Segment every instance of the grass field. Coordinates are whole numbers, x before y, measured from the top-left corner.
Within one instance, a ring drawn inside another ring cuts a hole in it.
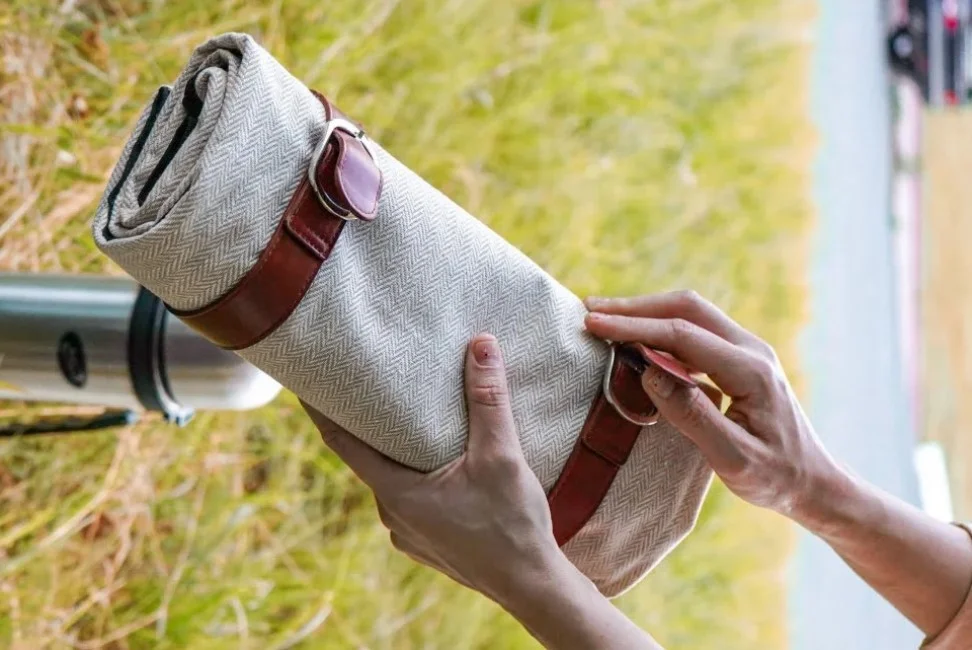
[[[972,518],[972,405],[967,397],[972,389],[972,258],[969,252],[969,242],[972,237],[972,221],[969,217],[969,207],[972,203],[972,189],[964,172],[972,162],[972,155],[966,145],[972,137],[972,111],[932,111],[925,116],[923,162],[925,188],[922,302],[924,435],[943,444],[948,455],[956,517]]]
[[[516,244],[577,293],[630,294],[691,285],[778,345],[785,360],[803,315],[804,242],[809,224],[808,175],[812,141],[805,118],[809,0],[548,0],[364,0],[339,2],[228,0],[13,0],[0,7],[0,269],[118,272],[98,255],[87,232],[90,214],[135,116],[156,85],[172,81],[194,45],[221,31],[249,31],[299,77],[333,97],[392,152]],[[393,553],[362,487],[323,446],[291,397],[255,413],[202,415],[181,431],[156,423],[81,437],[0,442],[0,646],[20,650],[51,648],[527,648],[534,643],[497,607]],[[777,519],[745,507],[716,486],[694,536],[619,604],[670,648],[781,648],[784,644],[783,570],[789,543],[788,528]]]

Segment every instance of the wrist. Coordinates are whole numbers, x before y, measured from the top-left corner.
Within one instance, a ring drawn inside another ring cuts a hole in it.
[[[587,578],[558,550],[558,554],[540,575],[536,576],[516,593],[516,597],[500,603],[545,647],[553,649],[598,650],[605,648],[644,650],[651,648],[661,650],[650,636],[635,625],[600,593],[594,584]]]
[[[598,637],[604,632],[606,625],[599,622],[606,607],[612,607],[589,580],[558,551],[559,557],[550,557],[543,569],[524,577],[520,582],[518,589],[508,592],[498,602],[505,610],[522,624],[544,647],[559,648],[594,649],[604,646]]]
[[[575,573],[583,577],[555,545],[551,548],[545,548],[530,557],[524,558],[496,574],[497,580],[485,594],[517,618],[531,614],[530,609],[536,609],[538,604],[549,601],[552,594],[562,594],[566,584],[572,584],[575,579]]]
[[[867,516],[869,500],[867,486],[835,462],[831,460],[831,466],[811,481],[804,494],[795,504],[791,517],[798,524],[820,537],[826,539]]]
[[[541,561],[518,571],[515,585],[496,594],[495,600],[507,611],[532,631],[543,628],[548,619],[559,620],[571,610],[582,608],[584,602],[600,595],[595,586],[556,548],[556,552],[545,555]]]

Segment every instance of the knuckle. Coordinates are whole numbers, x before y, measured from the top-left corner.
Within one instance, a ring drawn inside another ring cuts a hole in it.
[[[748,346],[755,354],[768,360],[774,364],[778,364],[779,360],[775,349],[765,341],[759,338],[755,338]]]
[[[689,426],[698,426],[704,423],[706,419],[707,409],[711,404],[701,389],[685,391],[685,395],[683,404],[684,416]]]
[[[681,318],[675,318],[670,321],[670,335],[674,346],[687,345],[693,337],[695,330],[695,326],[688,320]]]
[[[779,379],[779,375],[775,364],[767,358],[757,355],[751,355],[750,361],[753,374],[762,390],[770,391],[777,387]]]
[[[705,301],[696,291],[689,289],[675,291],[673,295],[673,299],[675,303],[684,308],[692,310],[704,305]]]
[[[485,454],[480,454],[476,461],[477,469],[496,480],[502,479],[506,480],[514,478],[520,473],[522,466],[522,459],[517,454],[510,450],[504,449],[497,449]]]
[[[479,405],[491,407],[501,406],[506,404],[509,397],[507,385],[503,378],[498,375],[492,375],[478,379],[470,388],[469,397],[472,402]]]
[[[511,451],[505,450],[496,454],[492,462],[493,471],[508,477],[514,477],[519,475],[524,468],[524,463],[523,458]]]

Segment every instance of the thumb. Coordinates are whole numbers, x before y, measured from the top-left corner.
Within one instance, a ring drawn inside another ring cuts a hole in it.
[[[483,451],[509,449],[520,450],[511,408],[505,368],[497,339],[488,334],[480,334],[472,339],[467,349],[465,368],[465,389],[469,423],[468,450],[474,454]]]
[[[708,385],[690,386],[678,381],[652,363],[642,374],[642,386],[662,416],[680,432],[692,441],[706,458],[713,469],[718,473],[724,470],[731,470],[747,457],[753,441],[746,431],[724,416],[720,409],[722,394]]]

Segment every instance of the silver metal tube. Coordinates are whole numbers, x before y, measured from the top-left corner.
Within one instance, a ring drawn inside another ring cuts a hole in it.
[[[139,341],[140,332],[132,330],[133,313],[141,288],[128,278],[75,275],[0,273],[0,399],[62,402],[134,409],[144,409],[145,403],[133,386],[132,344],[149,346],[167,396],[186,409],[219,409],[242,410],[263,406],[281,391],[278,383],[234,354],[219,349],[170,315],[159,313],[160,323],[152,340]]]

